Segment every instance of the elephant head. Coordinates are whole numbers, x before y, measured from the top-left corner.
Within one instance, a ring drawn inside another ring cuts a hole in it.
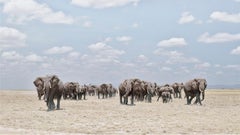
[[[199,83],[199,90],[202,94],[202,99],[201,100],[203,101],[205,97],[205,90],[207,86],[207,82],[206,79],[197,79],[197,80]]]
[[[39,99],[40,101],[41,97],[44,93],[44,88],[43,90],[44,86],[44,81],[42,77],[37,77],[34,82],[33,82],[37,89]]]
[[[52,89],[58,87],[58,84],[60,80],[59,79],[56,75],[52,75],[54,76],[47,76],[45,80],[44,81],[45,98],[45,100],[47,103],[49,96],[51,96],[50,93]]]

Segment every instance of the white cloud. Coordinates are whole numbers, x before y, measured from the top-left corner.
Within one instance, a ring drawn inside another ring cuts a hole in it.
[[[47,54],[62,54],[67,53],[73,50],[73,48],[68,46],[64,46],[60,47],[55,46],[55,47],[49,49],[44,52]]]
[[[39,62],[43,61],[43,58],[42,57],[35,54],[31,54],[25,57],[25,59],[26,61],[31,62]]]
[[[201,69],[206,68],[208,68],[212,65],[210,63],[206,62],[198,64],[197,65],[196,63],[195,68]]]
[[[240,65],[226,65],[225,68],[233,70],[237,70],[240,71]]]
[[[140,0],[72,0],[72,2],[71,3],[78,6],[83,7],[87,7],[96,8],[100,9],[105,8],[117,7],[122,6],[129,4],[132,4],[136,6]]]
[[[159,48],[153,52],[156,55],[160,56],[164,56],[167,58],[164,58],[166,64],[170,64],[183,63],[197,63],[201,62],[196,58],[192,57],[187,57],[182,53],[175,50],[176,51],[170,51],[160,48]]]
[[[134,28],[138,28],[139,26],[139,24],[137,23],[133,23],[132,26]]]
[[[92,27],[92,22],[90,21],[85,21],[83,24],[84,27],[88,28]]]
[[[148,58],[144,55],[140,54],[142,55],[140,55],[137,57],[138,61],[143,62],[149,61],[148,60]]]
[[[209,33],[205,32],[207,33],[202,34],[198,39],[199,42],[210,43],[216,43],[227,42],[240,40],[240,34],[236,34],[222,33],[218,33],[214,35],[210,36]]]
[[[3,52],[1,55],[1,56],[3,59],[15,61],[20,60],[24,58],[25,57],[21,55],[15,51],[6,51],[8,52]]]
[[[155,53],[153,54],[162,56],[175,57],[179,57],[183,56],[183,54],[177,51],[171,51],[165,50],[161,48],[159,48],[153,52]]]
[[[240,23],[240,13],[236,14],[230,14],[226,12],[214,11],[216,12],[213,12],[210,16],[211,19],[219,21],[227,22],[236,23]]]
[[[178,23],[181,24],[189,23],[194,21],[195,19],[193,15],[192,15],[188,12],[183,12],[180,19],[179,19]]]
[[[99,43],[89,45],[88,47],[95,55],[93,59],[95,60],[93,61],[100,62],[104,62],[104,63],[108,62],[112,62],[119,63],[118,59],[120,55],[122,55],[126,52],[122,50],[115,49],[103,42],[97,42]]]
[[[68,57],[73,58],[78,58],[80,55],[80,53],[76,52],[70,52],[68,56]]]
[[[3,48],[9,48],[22,47],[26,45],[25,43],[26,39],[27,36],[23,33],[17,30],[17,29],[6,27],[0,27],[0,45],[1,45],[0,49]]]
[[[161,67],[160,70],[163,71],[170,71],[173,70],[169,67]]]
[[[39,20],[44,23],[48,23],[53,24],[53,23],[72,24],[74,21],[75,20],[71,17],[66,15],[61,11],[56,12],[52,11],[52,9],[47,6],[49,5],[37,3],[36,1],[32,0],[10,0],[5,2],[4,3],[3,10],[2,12],[8,15],[8,21],[12,22],[13,23],[23,23],[27,21],[35,20]]]
[[[171,38],[167,40],[163,40],[158,43],[158,46],[161,47],[170,47],[183,46],[187,45],[187,44],[184,38]]]
[[[116,40],[122,42],[128,42],[132,40],[132,38],[128,36],[120,36],[122,37],[117,37]]]
[[[232,50],[231,53],[231,54],[240,55],[240,46],[238,46],[238,47]]]

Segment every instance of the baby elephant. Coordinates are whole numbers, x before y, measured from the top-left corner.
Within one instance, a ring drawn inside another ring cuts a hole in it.
[[[163,92],[162,93],[162,97],[163,103],[168,103],[171,99],[172,101],[171,93],[169,91],[165,91]]]

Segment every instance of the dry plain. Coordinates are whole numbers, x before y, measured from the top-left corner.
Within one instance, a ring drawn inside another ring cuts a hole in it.
[[[99,99],[95,96],[87,96],[87,100],[80,101],[70,100],[61,100],[61,106],[62,110],[58,110],[49,112],[46,111],[46,103],[42,100],[38,100],[36,91],[20,91],[0,90],[0,134],[115,134],[169,134],[240,134],[240,90],[206,90],[206,96],[202,106],[198,105],[186,105],[186,99],[173,99],[173,101],[164,105],[161,101],[156,103],[156,97],[153,97],[153,103],[139,102],[135,102],[134,106],[121,105],[119,102],[119,97],[117,96],[113,98],[105,99]]]

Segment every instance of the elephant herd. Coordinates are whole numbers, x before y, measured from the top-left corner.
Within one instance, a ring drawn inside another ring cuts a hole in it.
[[[99,85],[85,84],[81,85],[77,82],[69,82],[63,83],[56,74],[43,77],[37,77],[33,82],[36,87],[39,101],[42,96],[47,105],[49,111],[56,109],[60,109],[60,101],[62,96],[64,100],[70,99],[73,100],[86,100],[86,95],[91,96],[97,96],[98,99],[102,98],[102,99],[115,96],[119,94],[120,99],[120,103],[125,105],[129,104],[128,100],[129,96],[131,101],[130,105],[134,105],[134,101],[144,101],[150,103],[152,102],[152,97],[156,96],[158,102],[161,96],[163,103],[167,103],[173,101],[173,97],[176,98],[182,98],[182,89],[185,93],[185,97],[187,100],[187,105],[191,104],[192,99],[196,97],[194,104],[198,104],[202,105],[201,101],[203,101],[205,97],[205,90],[207,86],[207,82],[206,79],[194,79],[190,80],[185,83],[174,83],[170,85],[168,84],[163,85],[159,85],[156,83],[146,81],[135,78],[136,79],[127,79],[120,83],[118,89],[111,84],[104,83]],[[57,99],[57,107],[55,107],[54,98]]]

